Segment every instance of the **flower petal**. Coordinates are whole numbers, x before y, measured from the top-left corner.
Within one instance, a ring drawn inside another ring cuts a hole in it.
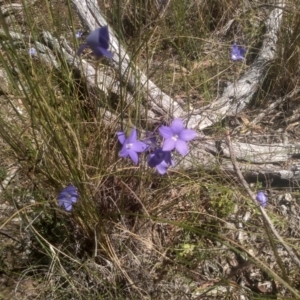
[[[243,47],[236,45],[236,44],[235,42],[232,48],[231,55],[231,59],[235,61],[240,60],[244,60],[244,56],[246,49]]]
[[[75,35],[77,37],[75,38],[80,38],[81,37],[83,33],[81,31],[77,31]]]
[[[98,47],[98,49],[101,54],[101,56],[106,56],[107,58],[112,59],[113,55],[112,53],[104,48],[100,47]]]
[[[140,141],[136,141],[132,143],[132,145],[131,149],[136,152],[143,152],[148,149],[148,145]]]
[[[148,158],[148,165],[153,168],[154,167],[155,167],[162,161],[154,154],[150,154]]]
[[[264,192],[260,191],[261,192],[258,192],[256,196],[256,200],[259,202],[262,207],[265,207],[266,206],[268,201],[267,197]]]
[[[169,151],[163,151],[163,160],[168,164],[172,164],[171,152]]]
[[[99,58],[103,57],[103,53],[101,52],[101,48],[97,45],[89,45],[92,50],[94,55]]]
[[[172,138],[169,138],[165,139],[165,140],[163,144],[162,150],[165,151],[172,151],[175,147],[175,142]]]
[[[162,161],[161,163],[156,166],[157,171],[162,175],[166,173],[169,166],[165,161]]]
[[[80,45],[76,53],[77,56],[80,56],[83,51],[88,45],[87,44],[84,44]]]
[[[166,139],[171,138],[174,134],[174,133],[171,127],[166,126],[162,126],[159,128],[159,132],[162,137]]]
[[[99,46],[103,48],[108,49],[109,45],[109,35],[108,26],[104,26],[100,28],[99,33]]]
[[[129,152],[128,153],[131,159],[134,163],[135,164],[137,165],[138,163],[138,154],[134,151],[131,149],[127,151]]]
[[[70,202],[65,201],[63,205],[66,211],[71,211],[72,209],[72,203]]]
[[[174,119],[172,122],[171,127],[174,133],[178,134],[184,129],[184,125],[181,119]]]
[[[32,56],[37,56],[37,52],[35,48],[33,47],[31,47],[28,52],[29,55]]]
[[[246,50],[244,47],[240,47],[239,49],[240,53],[240,56],[244,58],[244,57]]]
[[[77,202],[77,197],[73,197],[75,196],[71,197],[70,200],[69,198],[70,202],[75,203]]]
[[[237,56],[239,55],[238,47],[235,42],[232,47],[232,49],[231,54]]]
[[[76,203],[78,198],[78,191],[76,187],[72,185],[69,185],[61,191],[58,196],[58,204],[59,206],[64,208],[66,211],[70,211],[72,208],[73,203]]]
[[[128,154],[128,149],[124,146],[123,146],[119,153],[119,156],[123,158],[126,158],[127,157],[129,153]]]
[[[136,141],[137,137],[137,132],[135,128],[134,127],[131,131],[131,132],[127,140],[127,143],[132,143]]]
[[[92,48],[92,46],[99,46],[99,39],[101,28],[98,28],[94,30],[87,36],[86,40],[86,44],[90,47]]]
[[[196,131],[188,129],[185,129],[181,131],[179,135],[179,139],[180,139],[186,142],[191,140],[195,138],[197,135]]]
[[[188,147],[186,142],[182,140],[178,139],[176,142],[175,147],[178,152],[183,156],[185,156],[188,152]]]
[[[123,145],[126,139],[126,136],[124,132],[117,132],[118,139],[121,144]]]
[[[159,150],[154,151],[156,152],[150,154],[148,160],[148,165],[151,167],[155,167],[161,163],[163,159],[162,154],[161,156]]]
[[[110,59],[113,57],[113,54],[109,51],[103,48],[98,46],[97,44],[97,46],[91,45],[90,47],[92,50],[95,56],[99,58],[105,56]]]

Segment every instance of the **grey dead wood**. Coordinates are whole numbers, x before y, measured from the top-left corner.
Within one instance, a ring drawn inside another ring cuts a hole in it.
[[[189,126],[195,129],[202,130],[209,126],[210,126],[221,120],[229,114],[238,114],[246,107],[260,87],[270,64],[274,58],[276,53],[276,45],[278,38],[278,34],[283,14],[284,2],[282,2],[279,7],[273,10],[266,21],[266,32],[261,49],[260,50],[256,59],[245,74],[238,80],[227,87],[220,98],[213,102],[209,105],[204,107],[197,111],[193,112],[189,119]]]
[[[111,49],[114,54],[112,61],[112,63],[117,72],[121,74],[122,79],[125,84],[126,82],[131,91],[142,91],[149,107],[149,111],[155,112],[159,118],[163,115],[168,120],[178,117],[182,117],[185,113],[176,101],[175,101],[152,82],[138,67],[134,65],[124,47],[119,41],[111,27],[109,27]],[[96,0],[72,0],[77,12],[83,23],[91,31],[100,26],[104,26],[108,23],[102,15]],[[149,116],[150,121],[153,116]]]
[[[43,32],[42,36],[45,43],[59,55],[61,59],[65,60],[70,67],[75,69],[79,71],[81,75],[87,82],[88,89],[90,100],[94,103],[99,103],[99,99],[101,99],[101,90],[107,97],[111,93],[119,94],[120,89],[120,85],[117,80],[107,74],[107,72],[97,69],[83,59],[81,60],[77,57],[74,52],[65,39],[62,39],[61,43],[48,32]],[[123,96],[127,104],[133,106],[135,103],[133,96],[128,92]],[[145,108],[139,103],[139,109],[142,115],[145,114]],[[149,111],[149,117],[153,118],[155,116]]]
[[[132,67],[132,63],[124,48],[119,42],[113,30],[110,27],[111,47],[114,53],[113,63],[115,68],[120,71],[124,79],[129,82],[131,88],[135,90],[139,89],[143,90],[150,109],[162,115],[168,114],[171,119],[179,117],[189,119],[189,127],[195,129],[201,130],[223,119],[229,113],[233,112],[237,114],[243,110],[260,87],[269,64],[274,58],[276,51],[276,45],[282,17],[284,2],[281,2],[270,14],[266,22],[267,33],[264,38],[262,46],[256,59],[249,69],[238,81],[233,83],[228,86],[221,97],[209,105],[197,111],[191,112],[186,112],[180,107],[178,103],[162,91],[136,66]],[[72,0],[80,17],[85,25],[91,30],[108,23],[102,15],[96,0]]]
[[[300,180],[300,164],[293,157],[299,154],[300,144],[296,145],[275,144],[267,145],[257,145],[232,142],[233,148],[236,153],[236,157],[239,162],[240,169],[246,179],[255,182],[258,180],[278,180],[285,184],[286,181],[297,184]],[[184,159],[180,160],[176,168],[181,169],[190,170],[201,169],[213,171],[214,170],[222,170],[230,174],[234,175],[235,171],[230,160],[230,151],[224,140],[219,143],[212,141],[203,141],[192,142],[189,153]],[[283,163],[287,164],[284,169]]]

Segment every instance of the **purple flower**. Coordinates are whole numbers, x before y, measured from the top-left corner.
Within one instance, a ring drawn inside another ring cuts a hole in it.
[[[118,132],[117,134],[119,142],[123,145],[123,146],[119,154],[120,157],[125,158],[128,156],[130,157],[132,161],[136,164],[138,164],[138,152],[142,152],[146,150],[148,147],[145,143],[142,142],[137,140],[137,134],[136,129],[132,129],[132,130],[128,138],[127,139],[124,132]]]
[[[90,47],[92,50],[95,56],[100,57],[105,56],[110,59],[114,56],[113,55],[109,50],[108,52],[109,44],[109,35],[108,26],[103,26],[103,27],[96,29],[89,34],[86,39],[86,43],[82,45],[81,45],[77,51],[77,55],[80,56],[82,52],[86,47]]]
[[[162,148],[159,148],[149,155],[148,161],[148,165],[153,168],[154,167],[156,167],[157,171],[162,175],[166,173],[168,168],[170,165],[174,166],[174,162],[171,157],[171,152],[169,151],[163,151]]]
[[[75,36],[77,37],[75,38],[81,38],[81,37],[83,33],[81,31],[77,31],[79,32],[76,32]]]
[[[259,202],[262,207],[266,207],[268,199],[267,198],[266,194],[264,192],[260,191],[259,191],[256,196],[256,200]]]
[[[166,126],[162,126],[158,129],[161,135],[165,140],[163,144],[162,150],[165,151],[171,151],[175,148],[182,156],[185,156],[188,152],[188,147],[186,142],[187,142],[193,139],[197,136],[197,134],[194,130],[184,129],[184,127],[183,123],[181,119],[174,119],[170,127]]]
[[[32,48],[29,48],[28,54],[31,56],[37,56],[37,52],[35,48],[34,47],[30,47]]]
[[[78,191],[76,187],[72,185],[69,185],[61,191],[58,196],[58,205],[61,207],[65,207],[63,208],[67,211],[71,211],[72,209],[73,204],[77,202],[78,196]]]
[[[231,55],[231,59],[235,61],[240,60],[244,60],[245,51],[246,51],[244,47],[239,46],[234,43],[232,47]]]

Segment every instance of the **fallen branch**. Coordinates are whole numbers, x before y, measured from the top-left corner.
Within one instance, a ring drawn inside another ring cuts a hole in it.
[[[200,110],[193,112],[189,119],[189,126],[194,129],[202,130],[207,127],[212,125],[221,120],[229,114],[237,114],[241,112],[251,100],[260,87],[264,79],[266,71],[270,63],[274,58],[276,51],[275,52],[282,16],[282,9],[285,5],[283,1],[278,7],[271,12],[266,22],[267,33],[266,35],[259,53],[256,59],[247,72],[236,82],[229,85],[223,93],[221,97],[209,105],[200,109]]]
[[[147,103],[152,111],[156,113],[160,116],[165,116],[166,114],[171,118],[183,116],[185,114],[177,102],[176,102],[169,96],[165,93],[150,80],[148,78],[138,67],[134,65],[124,48],[120,43],[111,27],[109,28],[111,49],[114,54],[112,62],[114,67],[119,74],[120,72],[123,82],[127,84],[130,90],[135,91],[139,90],[144,92]],[[104,26],[108,23],[102,15],[96,0],[72,0],[78,14],[82,21],[89,29],[91,31],[100,26]]]
[[[189,127],[195,129],[201,130],[221,120],[230,112],[238,113],[242,111],[250,101],[259,88],[264,78],[268,65],[274,58],[278,33],[280,27],[282,16],[282,10],[285,5],[283,0],[270,14],[266,22],[267,32],[261,49],[255,61],[246,73],[235,83],[228,86],[221,97],[214,102],[198,111],[186,112],[180,107],[178,103],[162,91],[138,68],[134,66],[129,56],[123,47],[119,42],[114,32],[110,28],[111,46],[114,53],[113,64],[116,70],[121,73],[124,82],[128,82],[131,89],[136,90],[143,90],[150,109],[162,116],[168,115],[171,119],[180,117],[189,119]],[[91,31],[100,26],[106,25],[107,22],[101,13],[96,0],[72,0],[73,3],[82,21]]]

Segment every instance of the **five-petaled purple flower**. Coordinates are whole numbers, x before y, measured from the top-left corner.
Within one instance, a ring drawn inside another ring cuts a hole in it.
[[[236,43],[234,43],[232,47],[231,55],[231,59],[235,61],[240,60],[244,60],[245,51],[246,51],[244,47],[236,45]]]
[[[259,191],[256,196],[256,200],[259,202],[262,207],[266,207],[267,203],[268,200],[266,195],[263,191]]]
[[[171,152],[169,151],[163,151],[162,148],[159,148],[149,155],[148,161],[148,165],[153,168],[154,167],[156,167],[157,171],[162,175],[166,173],[168,168],[170,165],[174,166],[174,162],[171,157]]]
[[[124,132],[118,132],[117,134],[119,142],[123,145],[123,146],[119,154],[120,157],[125,158],[129,156],[135,164],[138,164],[138,152],[142,152],[148,149],[148,145],[142,142],[137,140],[137,134],[136,129],[132,129],[132,130],[128,138],[127,139]]]
[[[195,138],[197,134],[194,130],[186,129],[185,130],[184,125],[181,119],[174,119],[170,127],[166,126],[162,126],[158,129],[161,135],[165,140],[163,144],[162,150],[165,151],[171,151],[175,148],[182,156],[185,156],[188,152],[188,147],[186,142],[190,141]]]
[[[109,50],[108,52],[109,44],[109,35],[108,26],[104,26],[96,29],[89,34],[86,39],[86,43],[80,46],[78,50],[77,51],[77,55],[80,56],[82,52],[86,47],[90,47],[92,50],[95,56],[100,57],[105,56],[110,59],[114,56],[113,55]]]
[[[72,185],[69,185],[61,191],[58,196],[58,204],[59,206],[64,208],[67,211],[71,211],[72,209],[73,204],[77,202],[78,196],[78,191],[76,187]]]

